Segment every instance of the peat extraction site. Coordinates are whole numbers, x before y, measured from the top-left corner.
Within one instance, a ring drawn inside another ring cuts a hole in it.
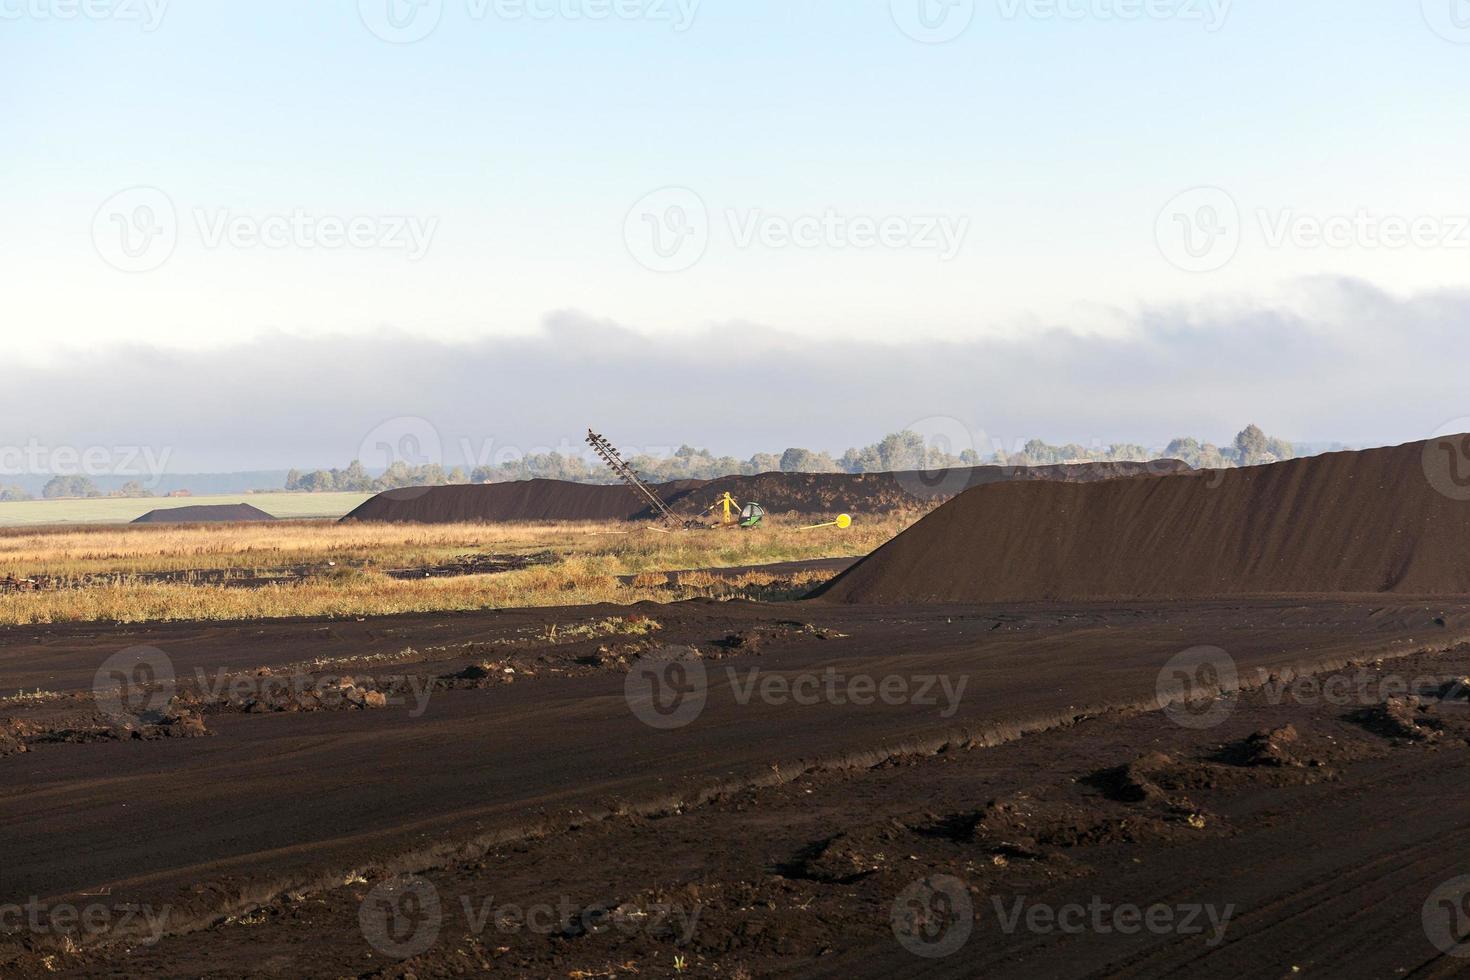
[[[5,383],[0,385],[0,980],[1437,980],[1470,976],[1470,135],[1458,97],[1470,70],[1470,0],[1343,4],[1322,0],[340,0],[0,0],[0,237]]]

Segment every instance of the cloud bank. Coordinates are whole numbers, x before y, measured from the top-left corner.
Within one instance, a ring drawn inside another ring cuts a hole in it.
[[[61,363],[11,371],[0,393],[0,445],[167,447],[172,472],[346,465],[371,433],[394,430],[394,419],[424,419],[441,439],[446,460],[579,445],[589,425],[634,451],[691,444],[738,456],[795,446],[839,450],[931,418],[976,433],[987,448],[1039,436],[1052,442],[1161,444],[1177,434],[1224,440],[1249,421],[1289,439],[1381,444],[1427,437],[1449,420],[1470,415],[1470,290],[1395,297],[1352,279],[1304,282],[1291,304],[1148,309],[1125,317],[1127,329],[1103,336],[1056,329],[962,342],[904,341],[833,345],[742,324],[651,338],[620,324],[574,312],[552,313],[534,336],[447,343],[393,331],[342,337],[265,336],[249,343],[208,351],[122,346],[73,354]]]

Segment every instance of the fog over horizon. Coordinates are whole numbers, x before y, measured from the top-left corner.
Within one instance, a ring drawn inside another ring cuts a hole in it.
[[[1470,412],[1460,376],[1470,345],[1461,327],[1470,312],[1470,290],[1445,290],[1398,298],[1352,278],[1320,278],[1296,283],[1293,302],[1267,305],[1235,301],[1118,313],[1124,332],[1090,336],[1057,327],[1022,336],[941,342],[833,343],[742,323],[711,324],[671,338],[572,310],[549,313],[535,334],[460,342],[429,340],[390,327],[351,336],[268,335],[211,349],[180,350],[142,344],[98,346],[27,366],[0,393],[0,445],[12,470],[19,451],[141,448],[174,474],[346,466],[373,440],[402,433],[441,445],[444,465],[483,463],[531,452],[580,452],[589,425],[629,451],[659,454],[686,444],[741,458],[794,446],[837,453],[907,428],[947,436],[955,449],[1014,450],[1028,438],[1088,446],[1127,442],[1160,447],[1179,435],[1225,444],[1248,422],[1291,442],[1386,445],[1427,438]]]

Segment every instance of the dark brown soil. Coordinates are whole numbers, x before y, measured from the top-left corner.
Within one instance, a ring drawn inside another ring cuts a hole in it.
[[[887,752],[860,764],[782,768],[769,779],[649,814],[613,804],[611,815],[489,843],[472,854],[401,867],[359,867],[324,887],[263,897],[201,929],[176,917],[185,911],[147,902],[133,920],[148,941],[59,952],[58,936],[36,937],[4,963],[5,975],[19,978],[257,976],[660,978],[1082,977],[1444,977],[1464,975],[1463,951],[1437,947],[1436,897],[1463,872],[1470,850],[1463,814],[1470,799],[1470,751],[1463,736],[1441,742],[1407,742],[1358,725],[1340,704],[1277,698],[1264,689],[1242,695],[1217,728],[1180,727],[1159,711],[1111,710],[988,747],[950,745],[940,752]],[[1420,655],[1320,677],[1454,676],[1470,671],[1470,652]],[[117,921],[134,888],[89,888],[74,904],[103,906]],[[94,752],[107,746],[74,744],[36,751]],[[219,884],[200,882],[195,892],[218,895]]]
[[[1236,595],[1353,593],[1443,595],[1470,593],[1470,504],[1436,490],[1426,471],[1426,443],[1396,447],[1326,455],[1253,468],[1075,484],[1036,482],[983,486],[945,504],[823,589],[824,598],[845,602],[957,602],[1214,597]]]
[[[778,577],[805,574],[835,575],[851,567],[862,559],[854,557],[838,557],[764,563],[752,565],[693,569],[653,573],[655,577],[662,576],[671,587],[689,576],[711,576],[717,578],[737,578],[756,573]],[[645,572],[644,575],[630,575],[618,576],[621,584],[632,584],[647,577]]]
[[[877,514],[932,504],[949,498],[969,488],[997,482],[1024,481],[1082,482],[1188,470],[1183,463],[1169,459],[1145,463],[1107,463],[1026,468],[991,466],[924,472],[867,474],[798,474],[778,473],[653,485],[652,489],[674,511],[684,517],[697,517],[728,491],[739,501],[761,503],[771,514],[830,515],[840,513]],[[343,520],[433,523],[531,521],[598,521],[646,519],[652,516],[648,506],[624,486],[586,485],[545,479],[510,483],[417,488],[384,492],[363,503]]]
[[[238,523],[243,522],[277,521],[275,517],[249,504],[240,503],[220,505],[195,505],[155,509],[135,519],[132,523],[137,524]]]
[[[385,574],[397,579],[440,578],[501,573],[554,563],[558,560],[555,553],[547,551],[527,554],[498,554],[482,553],[464,556],[454,560],[435,565],[385,570]]]
[[[729,602],[241,624],[77,625],[0,630],[0,696],[42,688],[55,694],[3,707],[25,749],[0,759],[0,905],[168,909],[158,943],[138,943],[139,919],[76,937],[20,925],[0,941],[0,972],[7,976],[634,976],[1044,976],[1086,973],[1222,976],[1288,975],[1293,964],[1336,975],[1387,976],[1437,955],[1414,923],[1430,889],[1470,860],[1466,800],[1465,653],[1431,656],[1470,637],[1466,602],[1284,599],[1170,603],[901,607]],[[1415,711],[1399,719],[1436,737],[1385,736],[1355,714],[1400,695],[1311,707],[1261,691],[1237,696],[1216,729],[1190,728],[1153,709],[1162,667],[1199,642],[1229,649],[1244,681],[1264,684],[1296,667],[1359,661],[1369,673],[1411,672]],[[1228,944],[1206,947],[1198,935],[1006,933],[990,902],[1086,903],[1091,895],[1117,903],[1233,903]],[[94,735],[61,718],[82,712],[103,667],[122,646],[167,651],[177,692],[148,724],[205,724],[208,738]],[[976,906],[975,935],[951,957],[919,958],[895,940],[890,918],[906,889],[942,874],[961,879]],[[827,675],[962,683],[960,698],[876,703],[844,698],[805,703],[739,694],[751,671],[783,682]],[[636,717],[624,695],[631,665],[671,661],[708,670],[708,704],[686,728],[658,731]],[[426,948],[398,956],[360,918],[402,889],[405,872],[432,882],[448,919]],[[469,925],[468,909],[566,905],[544,930]],[[700,913],[693,931],[668,927],[670,908]],[[65,737],[30,740],[47,727]]]

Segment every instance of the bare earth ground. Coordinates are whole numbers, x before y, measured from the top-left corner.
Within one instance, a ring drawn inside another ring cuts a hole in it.
[[[64,625],[0,630],[0,695],[39,688],[52,694],[0,701],[0,754],[0,920],[5,975],[150,976],[899,976],[1247,975],[1436,976],[1458,973],[1464,891],[1453,880],[1470,870],[1470,812],[1465,805],[1470,701],[1444,680],[1470,673],[1470,601],[1359,598],[909,608],[719,602],[239,624]],[[157,647],[177,678],[161,711],[129,720],[92,694],[99,668],[124,645]],[[1225,651],[1251,692],[1159,712],[1160,670],[1201,645]],[[704,672],[703,709],[651,715],[640,669],[675,661],[682,681]],[[1284,693],[1267,674],[1355,663],[1329,697],[1299,682]],[[266,682],[294,677],[322,685],[309,697]],[[386,693],[386,707],[365,705],[366,692]]]

